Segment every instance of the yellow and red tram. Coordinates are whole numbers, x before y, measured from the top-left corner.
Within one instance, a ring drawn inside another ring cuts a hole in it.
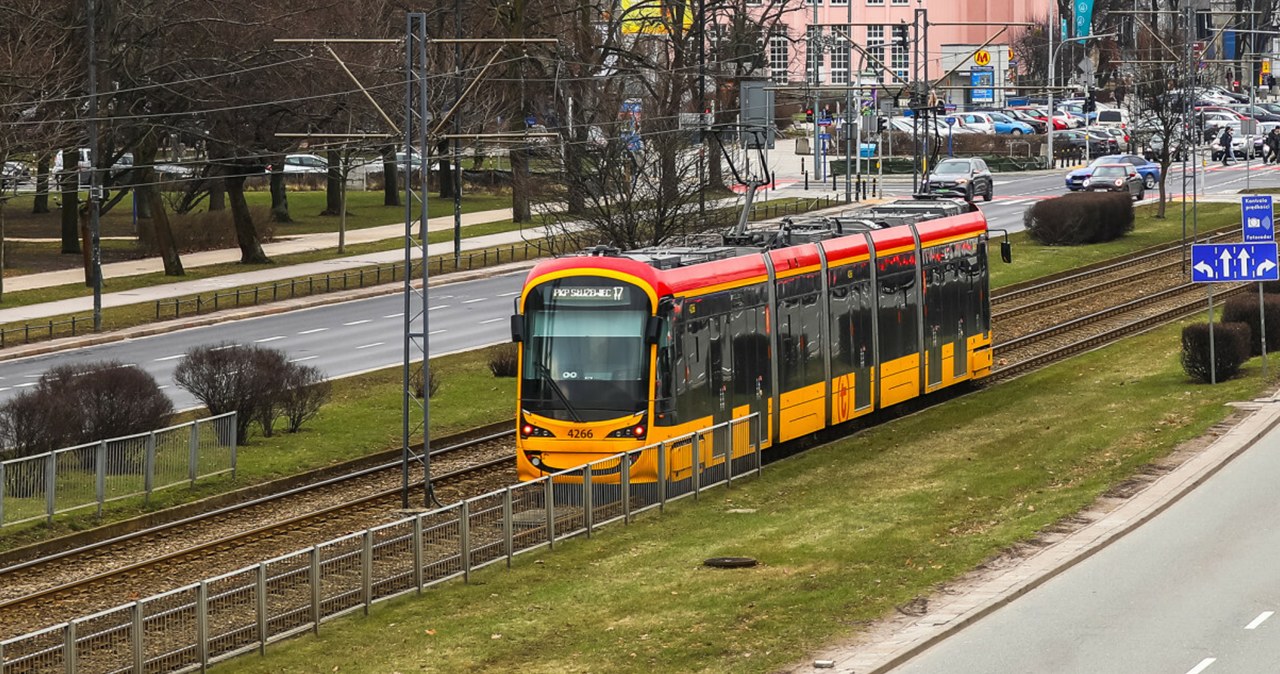
[[[517,460],[520,479],[529,480],[697,431],[711,425],[759,413],[762,446],[769,447],[965,381],[987,376],[992,366],[986,220],[974,206],[953,200],[907,201],[881,205],[850,216],[787,224],[778,232],[707,247],[659,248],[625,252],[605,250],[538,263],[528,274],[512,323],[512,337],[520,346]],[[651,452],[641,452],[632,465],[631,481],[655,480],[659,464]]]

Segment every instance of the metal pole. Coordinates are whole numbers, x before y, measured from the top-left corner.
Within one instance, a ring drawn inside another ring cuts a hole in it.
[[[408,13],[406,17],[405,42],[405,97],[404,126],[404,193],[405,215],[404,250],[405,272],[403,282],[403,310],[404,320],[402,376],[403,393],[402,400],[402,467],[401,508],[409,508],[409,485],[410,441],[411,341],[410,336],[411,320],[413,232],[413,193],[411,187],[413,171],[413,158],[412,131],[414,82],[411,76],[414,61],[412,45],[416,21],[425,21],[425,14]],[[424,258],[423,267],[428,262]]]
[[[814,1],[812,23],[809,30],[806,56],[812,72],[811,81],[814,88],[813,125],[812,139],[813,161],[813,174],[816,181],[821,184],[824,180],[821,168],[822,163],[819,151],[818,121],[821,115],[819,107],[819,95],[818,88],[820,81],[818,74],[818,61],[816,56],[819,25],[818,4]]]
[[[93,291],[93,325],[95,333],[101,331],[102,294],[100,229],[101,176],[98,170],[99,157],[98,116],[96,57],[96,38],[95,34],[96,12],[93,0],[86,0],[87,13],[88,66],[89,94],[88,127],[90,151],[90,173],[91,177],[89,206],[91,261],[90,273]]]
[[[847,16],[847,24],[845,37],[846,43],[846,66],[849,74],[846,80],[846,86],[851,86],[854,82],[852,63],[852,47],[853,31],[852,0],[846,1]],[[852,199],[852,181],[853,177],[849,169],[852,159],[852,149],[849,142],[848,124],[846,123],[845,141],[846,145],[845,186],[846,204],[851,203]],[[865,65],[865,53],[860,52],[858,75],[859,97],[861,94],[861,73]],[[846,122],[852,119],[852,107],[850,103],[850,89],[846,89],[846,111],[845,116]]]
[[[1259,282],[1258,286],[1259,302],[1260,326],[1260,341],[1262,361],[1262,371],[1264,379],[1267,377],[1267,355],[1266,344],[1265,307],[1263,283]]]
[[[706,175],[706,159],[707,145],[705,117],[706,112],[706,40],[705,36],[706,24],[705,0],[698,0],[697,12],[698,42],[698,124],[700,145],[698,159],[699,195],[699,223],[705,223],[706,219],[705,207]],[[770,131],[766,128],[765,144],[767,142]]]
[[[460,146],[460,140],[456,137],[453,142],[453,158],[454,180],[453,188],[454,216],[454,255],[455,269],[459,266],[461,255],[461,200],[462,178]],[[460,106],[462,101],[462,80],[460,66],[461,55],[460,51],[461,43],[454,43],[454,87],[455,91],[454,106]],[[455,20],[455,38],[460,40],[462,36],[461,21],[460,0],[455,0],[454,4]],[[461,134],[461,115],[457,113],[454,117],[454,128],[455,134]]]
[[[1252,139],[1246,139],[1245,165],[1246,189],[1250,188],[1251,176],[1251,157],[1254,146]],[[1253,114],[1254,110],[1257,79],[1253,70],[1252,60],[1248,60],[1248,65],[1251,82],[1249,96],[1250,113]],[[1255,14],[1251,13],[1250,18],[1249,50],[1251,59],[1256,51],[1253,47],[1255,22]],[[1255,120],[1255,136],[1258,130]],[[1264,375],[1265,373],[1265,358],[1264,360]]]
[[[1211,384],[1216,384],[1216,358],[1214,340],[1214,332],[1213,328],[1214,322],[1213,297],[1212,289],[1213,283],[1206,284],[1208,291],[1208,313],[1210,360]]]

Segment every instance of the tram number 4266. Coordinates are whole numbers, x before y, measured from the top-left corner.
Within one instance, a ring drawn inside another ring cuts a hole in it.
[[[594,436],[594,431],[589,429],[570,429],[568,432],[569,437],[577,439],[592,439]]]

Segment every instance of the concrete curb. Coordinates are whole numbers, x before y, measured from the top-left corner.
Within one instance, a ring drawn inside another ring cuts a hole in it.
[[[901,617],[886,621],[850,643],[825,650],[815,655],[814,659],[835,663],[821,669],[847,674],[880,674],[891,670],[966,627],[1087,559],[1161,513],[1215,474],[1280,424],[1280,399],[1270,398],[1243,406],[1253,406],[1255,411],[1205,448],[1115,508],[1075,531],[1067,533],[1034,555],[989,578],[978,581],[975,587],[961,594],[930,597],[929,612],[922,616]],[[811,662],[785,670],[794,673],[814,671]]]

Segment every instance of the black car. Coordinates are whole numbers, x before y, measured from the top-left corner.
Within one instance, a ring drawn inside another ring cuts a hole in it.
[[[1086,135],[1083,131],[1076,130],[1054,131],[1053,138],[1055,152],[1079,153],[1082,157],[1085,151]],[[1095,134],[1090,134],[1087,141],[1088,145],[1088,153],[1092,156],[1098,156],[1119,153],[1118,144],[1111,137],[1103,138]]]
[[[984,160],[977,158],[949,158],[938,163],[926,179],[924,184],[925,190],[929,192],[958,194],[970,201],[980,194],[985,201],[990,201],[993,197],[993,177]]]
[[[1143,199],[1145,191],[1144,181],[1133,165],[1117,163],[1115,164],[1103,164],[1094,168],[1092,174],[1084,181],[1082,189],[1090,191],[1128,192],[1135,200]]]

